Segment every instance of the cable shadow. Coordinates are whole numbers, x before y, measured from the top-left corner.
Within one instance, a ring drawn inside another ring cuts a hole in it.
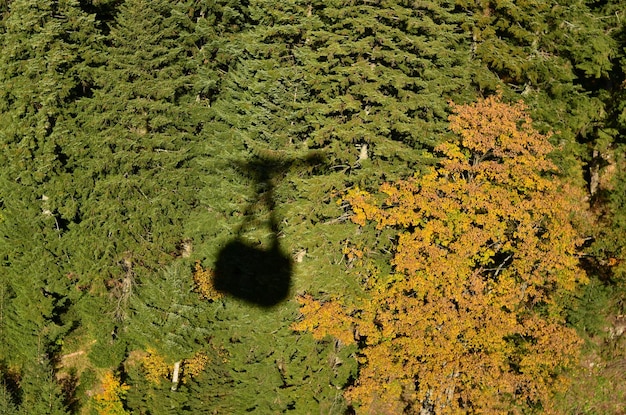
[[[244,219],[237,232],[235,238],[224,246],[219,252],[214,268],[213,284],[216,290],[222,293],[261,307],[273,307],[288,298],[290,292],[293,269],[293,263],[290,255],[281,248],[278,235],[280,219],[276,216],[275,207],[274,190],[277,183],[288,171],[321,164],[323,159],[320,153],[313,153],[301,158],[288,158],[277,156],[278,152],[266,152],[245,163],[237,163],[237,171],[255,181],[256,196],[244,211]],[[244,240],[242,236],[250,222],[259,215],[258,209],[264,207],[269,213],[268,225],[271,240],[268,246]]]

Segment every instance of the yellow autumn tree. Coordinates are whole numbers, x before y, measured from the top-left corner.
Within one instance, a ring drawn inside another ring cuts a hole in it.
[[[449,128],[457,137],[437,147],[442,162],[430,173],[381,186],[382,198],[354,188],[345,198],[352,206],[354,222],[363,226],[367,220],[375,221],[378,228],[394,227],[398,232],[392,275],[372,275],[367,284],[368,299],[356,308],[332,307],[332,318],[351,324],[362,345],[359,378],[346,395],[360,414],[412,414],[521,413],[529,410],[551,412],[551,396],[567,384],[563,371],[575,361],[580,342],[575,332],[566,326],[560,299],[587,279],[577,265],[576,251],[581,241],[571,223],[577,200],[575,189],[560,180],[556,166],[546,157],[553,149],[546,136],[534,130],[523,103],[506,104],[496,95],[470,105],[454,105]],[[330,305],[315,306],[310,298],[304,298],[300,326],[312,330],[319,336],[337,334],[319,319]]]
[[[107,370],[104,374],[101,380],[101,391],[93,397],[96,411],[100,415],[126,415],[129,413],[124,409],[123,400],[129,388],[126,384],[120,382],[113,372]]]
[[[142,357],[141,362],[146,380],[155,384],[160,384],[162,380],[166,379],[169,374],[171,367],[166,361],[164,357],[151,348],[148,348],[147,353]]]
[[[141,362],[144,372],[145,379],[150,382],[160,386],[162,380],[171,381],[167,378],[172,374],[173,364],[166,361],[165,357],[159,354],[153,348],[148,348],[147,352],[141,357]],[[203,351],[199,351],[190,357],[182,360],[182,374],[181,379],[184,384],[190,379],[200,375],[210,361],[209,355]]]
[[[196,377],[200,375],[210,362],[209,356],[206,352],[200,351],[195,354],[191,357],[187,359],[184,359],[183,366],[183,383],[186,383],[188,379]]]

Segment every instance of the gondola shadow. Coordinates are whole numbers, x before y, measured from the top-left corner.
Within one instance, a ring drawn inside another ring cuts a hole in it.
[[[255,181],[256,187],[256,197],[245,210],[243,223],[239,227],[235,238],[224,246],[219,252],[214,268],[213,285],[217,291],[254,305],[267,308],[275,306],[289,297],[293,270],[293,263],[290,255],[281,248],[279,240],[279,228],[275,210],[274,189],[276,182],[290,170],[301,166],[321,164],[322,159],[318,152],[303,158],[289,159],[282,157],[274,157],[270,154],[260,155],[248,163],[241,163],[237,165],[239,172]],[[250,242],[243,238],[246,226],[259,213],[254,209],[263,206],[269,211],[268,225],[271,239],[269,246]]]
[[[271,307],[285,300],[288,296],[290,289],[293,264],[290,257],[277,246],[273,246],[269,249],[253,246],[240,239],[235,239],[221,249],[215,266],[214,277],[214,287],[221,292],[262,307]]]

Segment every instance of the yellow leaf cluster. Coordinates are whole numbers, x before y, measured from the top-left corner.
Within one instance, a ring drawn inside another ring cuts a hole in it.
[[[183,373],[183,382],[186,382],[190,378],[196,377],[203,371],[210,360],[208,355],[206,352],[200,351],[195,354],[190,358],[184,360],[183,365],[184,370]]]
[[[345,310],[337,300],[324,302],[318,301],[307,295],[297,297],[297,300],[300,304],[301,320],[293,324],[291,328],[296,331],[308,331],[312,333],[314,338],[320,340],[327,336],[333,336],[344,344],[352,344],[355,342],[354,337],[354,328],[352,322],[352,318],[346,314]]]
[[[160,355],[154,350],[149,348],[141,360],[141,362],[146,380],[155,384],[160,384],[164,379],[168,379],[171,375],[173,364],[169,364],[164,357]],[[189,358],[182,360],[182,369],[181,378],[184,383],[190,379],[199,375],[210,361],[209,355],[203,351],[199,351]],[[216,349],[217,355],[223,359],[223,351]]]
[[[130,387],[120,382],[113,372],[107,370],[104,374],[101,380],[101,392],[95,395],[93,398],[96,410],[99,415],[125,415],[129,414],[124,409],[122,400],[124,399],[127,391]]]
[[[169,371],[169,366],[166,362],[163,356],[159,355],[156,351],[152,349],[148,349],[147,354],[143,357],[141,361],[144,372],[145,377],[148,381],[156,384],[160,384],[162,379],[167,378]]]
[[[195,289],[198,294],[203,298],[210,301],[215,301],[221,299],[225,295],[214,288],[214,272],[210,269],[204,269],[199,262],[196,262],[195,269],[193,274],[193,278],[195,285]]]
[[[378,210],[376,206],[372,202],[372,197],[368,192],[364,191],[357,187],[355,187],[347,192],[345,198],[338,200],[339,205],[345,200],[349,200],[352,208],[353,214],[350,220],[364,227],[366,220],[373,218]]]

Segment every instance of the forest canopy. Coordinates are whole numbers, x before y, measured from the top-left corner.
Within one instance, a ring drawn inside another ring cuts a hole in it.
[[[626,362],[624,339],[626,239],[625,164],[626,98],[625,22],[620,1],[508,2],[501,1],[143,0],[7,0],[0,7],[0,414],[138,414],[233,413],[280,414],[617,413],[626,410],[626,392],[615,369]]]

